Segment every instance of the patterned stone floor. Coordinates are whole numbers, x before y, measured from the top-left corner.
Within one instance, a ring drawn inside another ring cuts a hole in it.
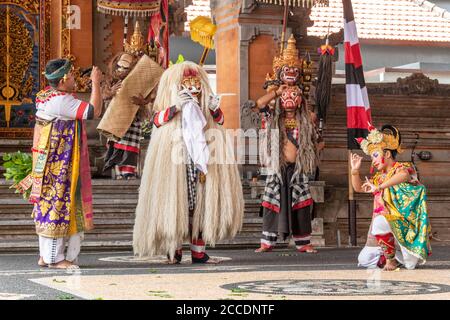
[[[450,299],[450,271],[437,270],[433,271],[428,270],[402,271],[388,273],[377,270],[359,270],[295,271],[278,271],[274,272],[260,271],[242,271],[243,267],[224,267],[218,268],[208,267],[195,270],[192,268],[193,273],[166,274],[157,272],[153,274],[127,275],[111,275],[89,276],[78,275],[49,277],[34,279],[36,283],[86,299],[177,299],[181,300],[190,299],[222,300],[227,299],[245,300],[276,299],[286,300],[295,299],[362,299],[366,300],[385,299],[406,299],[410,300],[421,299]]]
[[[282,249],[266,254],[255,254],[252,249],[242,250],[214,250],[209,253],[223,261],[218,265],[192,265],[189,256],[185,257],[181,265],[173,266],[164,264],[165,257],[147,259],[138,259],[132,256],[130,252],[84,253],[80,256],[81,271],[69,272],[36,267],[36,254],[0,255],[0,300],[36,299],[47,300],[109,299],[128,300],[132,299],[145,300],[185,300],[196,299],[219,300],[321,300],[350,299],[354,300],[437,299],[450,299],[450,248],[442,246],[434,248],[433,257],[424,265],[413,271],[402,269],[392,272],[358,269],[355,262],[360,248],[323,249],[316,255],[299,254],[287,249]]]

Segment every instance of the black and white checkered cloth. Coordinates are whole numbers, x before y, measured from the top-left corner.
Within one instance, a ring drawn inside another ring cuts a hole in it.
[[[266,181],[264,192],[261,199],[262,199],[263,204],[265,202],[269,203],[278,208],[280,208],[281,192],[281,188],[282,182],[281,177],[277,174],[276,173],[267,176]]]
[[[119,140],[121,141],[115,141],[120,144],[137,148],[140,148],[140,141],[143,137],[142,132],[142,123],[141,121],[136,119],[131,125],[124,136]]]
[[[198,180],[198,171],[195,166],[195,165],[189,157],[189,162],[186,166],[187,174],[188,192],[188,196],[189,210],[194,210],[196,205],[197,182]]]
[[[309,180],[307,176],[303,174],[296,172],[292,177],[290,184],[290,188],[292,191],[291,200],[292,198],[292,207],[298,204],[306,201],[312,198],[309,187]],[[280,175],[275,173],[267,176],[265,189],[262,198],[262,202],[266,202],[271,204],[276,207],[280,208],[281,204],[281,192],[282,180]]]
[[[312,199],[312,196],[310,192],[309,183],[309,179],[307,175],[301,174],[299,172],[295,172],[293,176],[290,183],[290,187],[292,188],[292,205],[293,207],[298,204],[306,201]]]

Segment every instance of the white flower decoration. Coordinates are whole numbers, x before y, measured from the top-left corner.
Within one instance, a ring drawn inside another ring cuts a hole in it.
[[[381,143],[383,140],[383,134],[377,130],[374,130],[370,132],[367,138],[370,142],[370,143],[375,144]]]
[[[368,151],[369,141],[365,139],[361,142],[361,145],[360,143],[361,148],[365,154],[368,154]]]

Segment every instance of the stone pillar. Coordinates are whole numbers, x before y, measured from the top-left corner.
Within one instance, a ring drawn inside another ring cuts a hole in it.
[[[223,98],[221,107],[225,114],[226,120],[224,125],[228,128],[240,128],[239,113],[239,101],[240,75],[239,46],[239,27],[238,20],[241,0],[227,0],[223,1],[213,1],[211,4],[213,15],[218,28],[215,38],[216,53],[217,81],[217,93],[232,93],[236,96],[227,96]]]
[[[281,36],[282,22],[282,8],[278,6],[257,6],[253,0],[223,0],[219,1],[211,1],[212,14],[218,28],[215,40],[216,45],[217,79],[219,93],[235,93],[236,96],[226,97],[221,104],[226,117],[226,127],[231,128],[247,128],[241,118],[241,106],[250,98],[254,99],[264,92],[262,88],[265,80],[265,74],[272,71],[272,60],[276,53]]]

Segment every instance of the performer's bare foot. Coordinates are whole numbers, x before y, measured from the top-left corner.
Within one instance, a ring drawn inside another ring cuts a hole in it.
[[[65,260],[64,260],[60,262],[55,264],[51,264],[50,263],[49,268],[56,269],[79,269],[79,266],[69,261]]]
[[[43,257],[40,256],[38,261],[38,265],[41,267],[48,267],[48,264],[44,262],[46,261],[43,260]]]
[[[393,271],[397,269],[399,265],[398,261],[394,258],[392,259],[387,259],[386,264],[383,269],[385,271]]]
[[[268,247],[262,246],[261,247],[255,250],[254,252],[256,253],[271,252],[273,248],[272,247]]]
[[[307,244],[309,245],[306,245],[296,250],[301,253],[311,253],[315,254],[319,252],[318,251],[314,249],[314,248],[311,244]]]

